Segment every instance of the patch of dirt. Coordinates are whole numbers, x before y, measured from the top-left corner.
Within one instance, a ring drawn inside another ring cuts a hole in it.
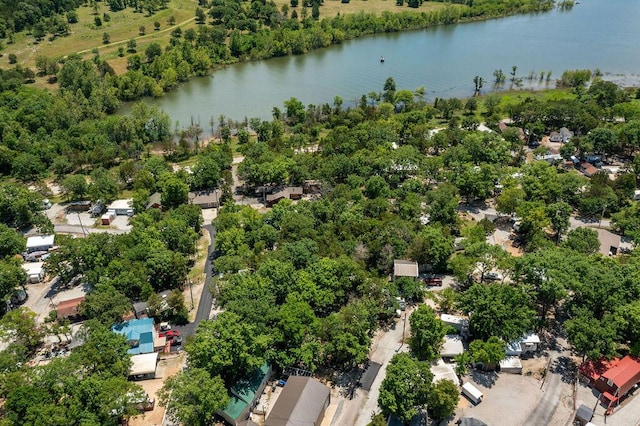
[[[148,380],[137,382],[147,393],[150,398],[155,398],[156,403],[154,410],[146,412],[134,417],[129,420],[129,426],[161,426],[165,411],[164,407],[159,406],[157,394],[166,379],[178,373],[181,369],[187,352],[183,352],[177,355],[172,354],[162,359],[158,362],[157,375],[161,377],[152,380]]]
[[[535,378],[541,381],[545,373],[545,369],[547,368],[548,359],[545,357],[536,357],[534,358],[526,359],[522,359],[521,362],[523,367],[522,372],[523,375],[530,376]]]

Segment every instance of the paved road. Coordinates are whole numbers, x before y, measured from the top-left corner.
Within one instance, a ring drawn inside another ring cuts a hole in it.
[[[55,233],[72,234],[83,235],[89,233],[100,233],[123,234],[129,232],[128,230],[110,229],[99,229],[93,228],[86,226],[75,225],[61,224],[55,224],[54,229]]]
[[[558,347],[550,350],[550,359],[549,366],[543,386],[544,395],[528,417],[528,424],[535,425],[549,425],[564,395],[571,394],[571,385],[567,382],[563,381],[563,375],[565,378],[572,377],[569,370],[571,364],[570,357],[571,353],[567,349],[569,346],[565,340],[558,338],[557,341]]]
[[[212,253],[215,241],[215,229],[210,224],[203,227],[210,235],[210,243],[207,250],[207,257],[205,263],[205,271],[206,277],[204,285],[202,287],[202,291],[194,321],[183,326],[175,326],[174,328],[180,332],[182,336],[189,336],[194,334],[200,322],[204,320],[208,320],[211,312],[213,300],[213,296],[209,290],[212,278],[212,268],[211,253]]]

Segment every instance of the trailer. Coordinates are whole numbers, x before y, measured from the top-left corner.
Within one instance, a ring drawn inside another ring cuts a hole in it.
[[[471,383],[468,382],[463,384],[462,389],[462,394],[466,396],[475,405],[479,404],[483,398],[483,393]]]

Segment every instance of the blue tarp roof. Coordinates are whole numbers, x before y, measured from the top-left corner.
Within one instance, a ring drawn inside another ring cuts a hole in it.
[[[134,355],[154,352],[153,332],[154,326],[154,322],[153,318],[143,318],[139,319],[133,319],[113,326],[112,331],[119,334],[123,334],[132,345],[132,348],[128,350],[128,353]]]

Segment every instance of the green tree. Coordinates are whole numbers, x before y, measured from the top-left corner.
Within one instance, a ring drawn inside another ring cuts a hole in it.
[[[529,296],[521,289],[516,286],[498,283],[490,284],[475,284],[460,296],[460,306],[465,313],[471,314],[470,323],[471,334],[481,339],[487,339],[493,336],[500,337],[507,341],[511,341],[520,337],[533,328],[535,317],[535,312],[532,308]]]
[[[26,239],[14,229],[8,227],[7,225],[0,223],[0,259],[10,257],[23,252],[26,248]]]
[[[412,417],[418,413],[418,409],[426,404],[430,393],[433,376],[427,363],[416,360],[406,353],[398,353],[392,358],[387,368],[385,377],[381,384],[378,403],[384,414],[395,414],[401,421],[408,423]]]
[[[216,412],[224,408],[229,403],[229,397],[223,381],[217,376],[211,377],[206,370],[199,368],[191,368],[167,379],[159,393],[160,404],[167,407],[167,413],[171,420],[177,423],[205,426],[211,424],[212,419]]]
[[[0,320],[0,333],[4,341],[13,341],[26,348],[29,353],[31,353],[42,344],[42,340],[44,336],[44,330],[36,323],[36,314],[27,308],[21,307],[7,312]]]
[[[549,218],[551,228],[556,234],[556,244],[559,243],[562,235],[569,227],[569,220],[573,211],[570,205],[565,202],[557,202],[559,203],[554,203],[547,206],[547,214]]]
[[[100,200],[105,203],[109,203],[113,201],[117,198],[119,191],[117,181],[114,175],[108,171],[102,168],[94,170],[91,174],[91,178],[92,182],[89,186],[88,192],[93,202]]]
[[[427,305],[422,304],[410,315],[411,334],[409,341],[409,345],[413,353],[421,360],[431,361],[439,357],[439,352],[441,348],[446,331],[446,326],[436,315],[434,311]]]
[[[12,259],[8,261],[0,260],[0,303],[4,303],[8,300],[15,290],[25,285],[27,277],[27,274],[21,266],[19,261]],[[0,311],[4,310],[5,306],[1,306]],[[21,244],[25,244],[24,239]],[[1,246],[4,242],[0,244]]]
[[[427,398],[428,413],[433,419],[440,420],[444,420],[449,418],[454,414],[459,398],[459,391],[457,386],[450,380],[440,380],[434,384]]]
[[[598,238],[598,234],[595,230],[588,228],[581,227],[576,229],[569,231],[567,235],[566,241],[564,241],[563,246],[587,255],[598,253],[600,244]]]
[[[80,200],[84,200],[88,192],[89,186],[84,175],[67,175],[63,180],[60,185],[62,190],[62,194],[70,201]]]
[[[86,297],[85,301],[79,306],[80,313],[90,319],[96,319],[105,324],[110,324],[122,322],[123,315],[131,311],[132,307],[130,300],[126,296],[115,289],[112,285],[104,283],[99,283],[94,288]]]
[[[131,364],[130,356],[127,352],[130,348],[126,338],[124,335],[112,332],[108,326],[100,323],[100,321],[90,321],[84,325],[82,331],[83,345],[76,349],[72,353],[72,360],[85,367],[85,372],[89,374],[97,374],[109,376],[119,376],[125,378],[129,375]]]
[[[419,233],[414,238],[408,250],[409,257],[416,260],[420,265],[432,265],[435,271],[444,271],[447,266],[447,262],[454,249],[454,240],[452,236],[448,234],[445,228],[437,224],[431,225],[431,224],[421,229]]]
[[[469,348],[470,356],[473,361],[474,362],[483,364],[485,369],[492,369],[506,357],[506,343],[498,337],[492,336],[485,341],[481,340],[475,340],[471,342]]]
[[[204,369],[213,377],[218,376],[222,377],[225,385],[229,386],[239,379],[264,363],[264,352],[266,348],[267,340],[266,336],[258,335],[254,326],[243,321],[237,314],[230,312],[224,312],[219,314],[216,320],[201,322],[191,342],[187,343],[185,347],[189,355],[189,362],[192,367]]]
[[[185,182],[175,175],[170,175],[165,178],[162,183],[162,191],[161,204],[167,208],[175,208],[182,204],[187,204],[189,188]]]

